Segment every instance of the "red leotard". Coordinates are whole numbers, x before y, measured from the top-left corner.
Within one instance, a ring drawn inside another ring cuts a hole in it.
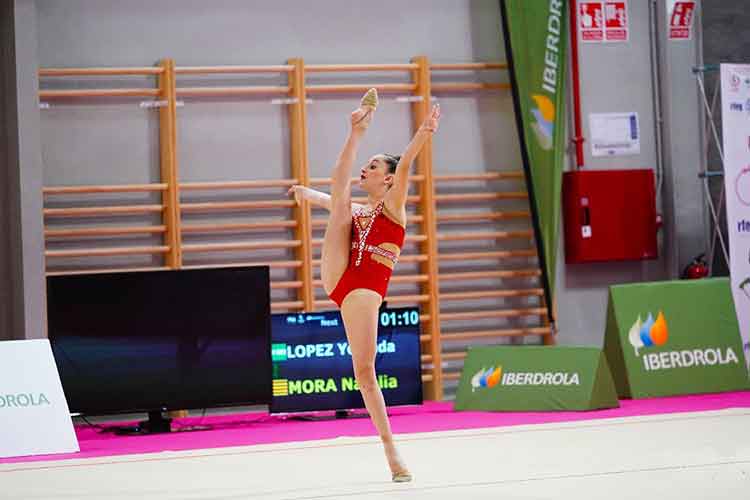
[[[360,212],[353,214],[351,234],[351,248],[348,266],[330,295],[331,299],[340,307],[343,301],[352,290],[361,288],[373,290],[380,294],[384,298],[392,272],[405,238],[405,227],[398,223],[381,202],[373,212],[374,220]],[[371,223],[369,233],[366,229]]]

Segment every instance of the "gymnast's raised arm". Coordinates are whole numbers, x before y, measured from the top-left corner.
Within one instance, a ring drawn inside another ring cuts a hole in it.
[[[438,128],[440,116],[440,109],[439,105],[435,105],[430,112],[410,142],[401,156],[397,165],[392,186],[386,196],[386,202],[392,211],[399,213],[405,209],[408,192],[408,178],[411,164],[427,141]]]

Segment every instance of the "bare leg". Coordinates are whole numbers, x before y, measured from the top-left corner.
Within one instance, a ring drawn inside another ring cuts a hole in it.
[[[394,443],[382,393],[377,381],[374,364],[376,352],[378,317],[378,310],[382,300],[379,294],[371,290],[365,289],[356,289],[349,293],[342,304],[341,310],[348,340],[351,347],[354,373],[367,410],[381,438],[388,463],[392,473],[402,473],[408,471],[397,451]]]
[[[321,277],[325,291],[329,295],[333,291],[348,265],[351,242],[350,234],[352,221],[351,204],[351,173],[357,149],[364,129],[360,131],[352,131],[349,136],[337,161],[332,173],[331,202],[330,214],[325,233],[321,254]]]
[[[348,181],[350,173],[346,172],[347,181],[346,186],[338,192],[334,189],[331,196],[331,209],[325,232],[321,253],[321,277],[325,291],[329,295],[333,291],[348,265],[351,245],[352,210],[351,205],[351,188]],[[334,188],[337,181],[334,179]]]

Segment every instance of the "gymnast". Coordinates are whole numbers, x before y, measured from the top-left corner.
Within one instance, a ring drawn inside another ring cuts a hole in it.
[[[390,278],[404,242],[409,169],[416,156],[438,127],[440,112],[439,106],[434,106],[401,156],[377,153],[360,170],[359,186],[368,194],[366,205],[351,203],[351,172],[360,143],[372,120],[378,102],[376,89],[370,89],[361,100],[360,107],[351,113],[351,129],[333,170],[331,196],[303,186],[293,186],[289,191],[298,203],[305,199],[313,204],[328,209],[330,213],[323,242],[321,262],[321,276],[325,292],[340,308],[348,341],[351,348],[354,374],[368,412],[380,436],[394,483],[412,481],[412,476],[398,452],[394,442],[382,393],[376,379],[375,362],[379,309],[385,296]]]

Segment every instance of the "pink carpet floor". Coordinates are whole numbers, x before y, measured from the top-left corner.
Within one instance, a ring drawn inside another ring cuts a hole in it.
[[[138,436],[119,436],[84,425],[75,427],[81,451],[77,453],[0,459],[0,463],[13,463],[49,460],[61,460],[214,448],[329,439],[347,436],[371,436],[377,433],[368,418],[352,418],[340,420],[302,421],[259,413],[248,413],[199,418],[193,417],[174,420],[172,429],[187,429],[191,426],[202,425],[211,426],[209,430]],[[623,417],[705,411],[732,408],[750,408],[750,391],[620,401],[621,408],[583,412],[455,412],[451,402],[428,402],[421,406],[390,409],[392,427],[396,434],[486,428],[603,419]]]

